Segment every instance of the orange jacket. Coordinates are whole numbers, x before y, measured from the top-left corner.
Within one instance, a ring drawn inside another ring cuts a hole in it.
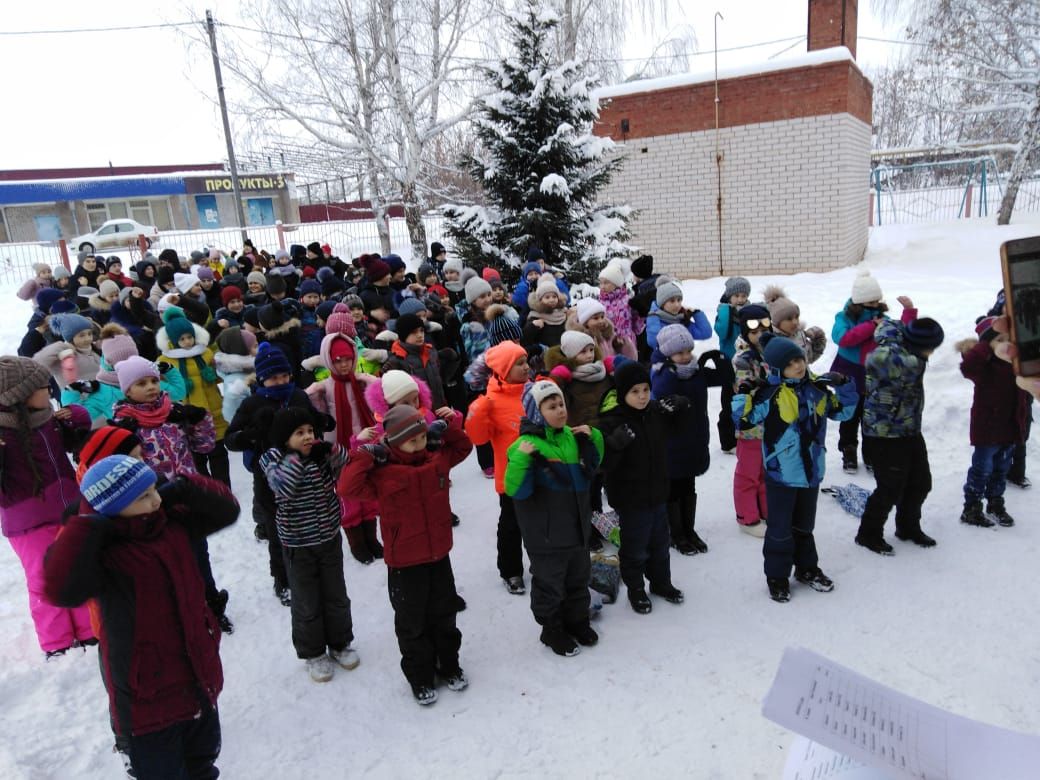
[[[525,415],[521,398],[526,383],[507,384],[503,379],[520,357],[526,356],[526,350],[515,342],[507,341],[493,347],[486,352],[486,363],[495,375],[488,384],[486,394],[478,398],[470,405],[465,426],[466,433],[475,445],[491,442],[494,453],[495,475],[495,489],[500,494],[505,493],[504,478],[508,458],[507,449],[519,436],[520,419]]]

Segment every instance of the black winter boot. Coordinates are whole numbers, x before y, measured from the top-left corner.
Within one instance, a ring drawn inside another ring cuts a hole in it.
[[[684,600],[684,595],[682,591],[676,588],[670,583],[659,587],[652,585],[650,587],[650,593],[661,597],[670,603],[675,604],[681,604]]]
[[[843,472],[851,474],[857,473],[858,469],[857,446],[847,446],[841,449],[842,454]]]
[[[365,535],[364,524],[343,529],[353,556],[357,561],[363,564],[370,564],[374,561],[374,557],[369,549]]]
[[[677,501],[670,501],[667,505],[667,510],[671,543],[682,555],[694,555],[696,551],[688,540],[681,516],[680,503]]]
[[[894,555],[894,548],[884,540],[883,537],[869,537],[858,534],[855,538],[855,543],[871,551],[884,556],[890,556]]]
[[[582,623],[565,625],[564,630],[577,641],[581,646],[593,646],[597,644],[599,638],[598,634],[591,626],[589,620]]]
[[[540,641],[551,649],[555,654],[565,657],[572,657],[580,653],[580,648],[573,637],[558,626],[544,625],[540,637]]]
[[[695,531],[695,523],[697,503],[697,493],[692,494],[692,500],[688,505],[681,519],[687,540],[693,549],[693,554],[706,553],[708,550],[708,546]]]
[[[834,588],[834,582],[824,574],[821,569],[817,567],[812,569],[795,569],[795,579],[800,583],[808,585],[813,589],[820,592],[831,592]]]
[[[368,550],[375,559],[383,559],[383,548],[378,539],[377,532],[377,521],[376,519],[362,521],[362,526],[364,537]]]
[[[1014,519],[1006,512],[1004,501],[1002,497],[990,499],[987,504],[986,514],[997,522],[1001,527],[1012,527],[1015,523]]]
[[[972,502],[965,505],[960,518],[961,522],[966,524],[986,528],[994,527],[994,522],[984,515],[981,502]]]
[[[787,603],[790,599],[790,588],[789,581],[785,578],[767,578],[767,584],[771,599],[780,603]]]
[[[641,589],[636,590],[628,589],[628,598],[634,611],[639,614],[649,614],[652,610],[652,604],[645,590]]]
[[[894,536],[902,541],[910,541],[922,547],[931,547],[936,546],[936,540],[925,533],[918,527],[900,530],[898,528]]]

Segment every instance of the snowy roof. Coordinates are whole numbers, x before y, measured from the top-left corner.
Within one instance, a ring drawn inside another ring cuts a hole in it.
[[[847,47],[842,46],[812,51],[796,56],[754,63],[722,69],[718,70],[718,80],[723,80],[843,61],[855,61],[853,55]],[[598,100],[660,90],[713,82],[716,76],[713,68],[709,71],[673,75],[664,77],[634,81],[600,88],[593,91],[592,97]]]

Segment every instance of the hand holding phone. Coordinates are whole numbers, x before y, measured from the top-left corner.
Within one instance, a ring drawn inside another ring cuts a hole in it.
[[[1005,307],[1010,343],[1006,351],[1012,362],[1016,375],[1023,377],[1040,377],[1040,236],[1004,242],[1000,249],[1005,291]]]

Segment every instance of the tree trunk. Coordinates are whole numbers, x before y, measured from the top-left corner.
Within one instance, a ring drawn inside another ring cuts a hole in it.
[[[1038,82],[1034,96],[1034,104],[1028,116],[1020,137],[1019,146],[1011,166],[1010,173],[1000,208],[997,221],[997,225],[1007,225],[1010,221],[1020,185],[1027,172],[1029,159],[1040,141],[1040,82]]]
[[[412,249],[413,258],[418,258],[418,262],[423,262],[427,256],[427,239],[423,217],[423,210],[421,205],[418,201],[416,189],[413,183],[404,187],[402,194],[406,224]]]

